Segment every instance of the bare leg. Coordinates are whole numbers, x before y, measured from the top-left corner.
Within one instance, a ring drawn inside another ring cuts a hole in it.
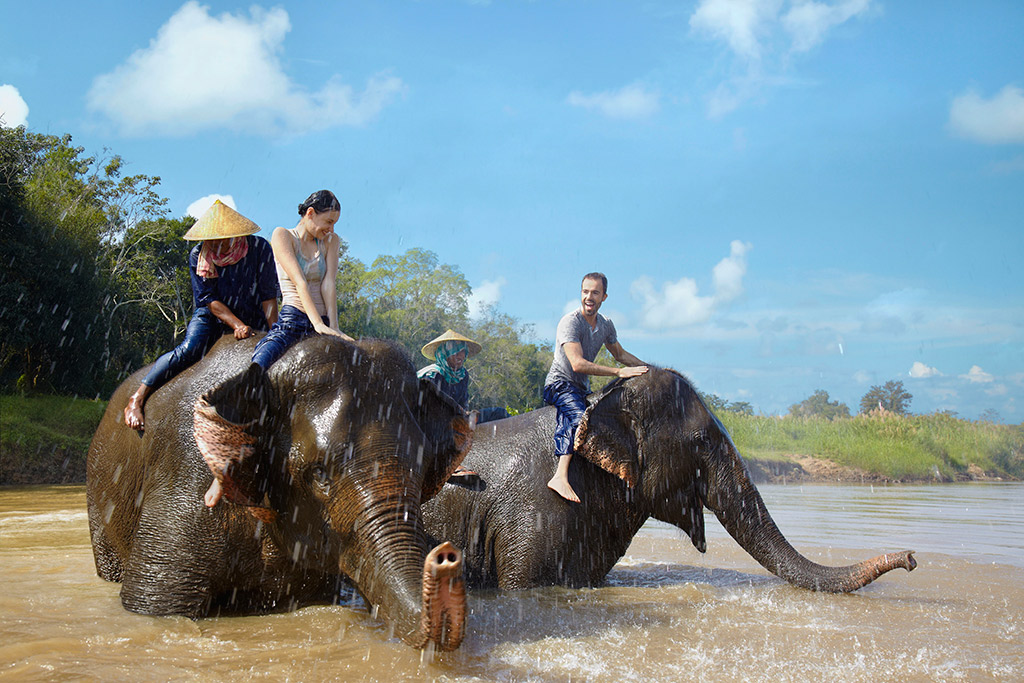
[[[580,499],[570,485],[568,479],[568,469],[572,454],[560,456],[555,474],[547,484],[547,486],[569,501],[579,503]]]
[[[144,427],[144,421],[143,408],[147,397],[151,390],[149,386],[145,384],[140,384],[139,388],[130,397],[124,410],[124,421],[127,426],[133,429],[141,431]]]
[[[212,508],[218,504],[222,495],[222,489],[220,481],[218,479],[214,478],[204,497],[206,506]]]

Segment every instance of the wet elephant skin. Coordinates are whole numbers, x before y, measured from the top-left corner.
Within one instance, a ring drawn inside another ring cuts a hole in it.
[[[465,606],[426,592],[439,590],[457,600],[462,596],[462,553],[447,544],[430,556],[420,514],[421,503],[438,491],[466,453],[472,436],[461,409],[417,377],[410,359],[397,345],[371,339],[353,343],[317,335],[300,342],[266,372],[249,362],[256,339],[237,341],[226,335],[204,359],[152,394],[146,404],[146,430],[140,434],[123,425],[123,407],[146,369],[127,379],[112,397],[91,445],[87,462],[88,515],[97,571],[103,579],[120,582],[123,607],[144,614],[202,617],[212,614],[289,610],[304,604],[337,600],[339,583],[349,580],[399,636],[412,646],[454,649],[462,638]],[[197,447],[194,431],[195,408],[200,397],[231,423],[245,426],[252,452],[233,477],[260,509],[225,502],[206,508],[202,497],[213,478]],[[424,605],[441,613],[424,614]],[[445,630],[429,624],[450,624]]]
[[[793,584],[809,589],[836,592],[853,591],[898,566],[911,571],[917,564],[910,550],[890,553],[847,567],[830,567],[810,562],[791,546],[774,523],[727,432],[686,378],[672,370],[653,368],[645,376],[611,382],[603,392],[589,397],[587,410],[578,430],[569,481],[583,502],[572,504],[545,486],[557,463],[553,452],[554,408],[549,407],[478,427],[464,466],[479,473],[485,484],[476,490],[450,485],[424,506],[424,521],[431,536],[447,539],[464,550],[469,586],[523,589],[546,585],[597,586],[626,551],[632,539],[650,516],[683,529],[699,551],[705,552],[704,507],[711,509],[736,541],[765,568]]]

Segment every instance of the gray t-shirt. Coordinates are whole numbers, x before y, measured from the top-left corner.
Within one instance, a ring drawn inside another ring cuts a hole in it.
[[[557,328],[553,361],[545,381],[545,386],[558,381],[568,381],[589,392],[589,375],[574,372],[562,346],[568,342],[580,342],[583,357],[587,360],[593,362],[603,345],[617,344],[617,335],[613,322],[598,313],[596,326],[592,329],[579,308],[561,318]]]

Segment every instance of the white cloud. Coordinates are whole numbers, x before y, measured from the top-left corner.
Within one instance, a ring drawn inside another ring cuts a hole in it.
[[[630,84],[616,91],[606,91],[590,95],[584,94],[578,91],[574,91],[569,94],[566,101],[571,105],[598,111],[609,118],[622,119],[637,119],[649,117],[659,110],[660,93],[647,89],[639,84]]]
[[[469,317],[473,319],[479,318],[487,309],[495,304],[500,300],[502,287],[508,282],[504,277],[500,277],[494,280],[485,280],[478,286],[473,288],[472,293],[468,301]]]
[[[701,0],[690,18],[689,25],[694,32],[726,44],[739,63],[733,67],[733,75],[718,85],[708,96],[708,117],[718,118],[734,110],[755,97],[765,88],[791,84],[795,82],[785,76],[791,56],[809,51],[824,41],[829,31],[853,18],[866,14],[872,6],[872,0],[840,0],[834,3],[818,2],[814,0],[791,0],[784,14],[782,0]]]
[[[990,383],[994,381],[994,376],[986,372],[979,365],[973,365],[966,374],[959,375],[959,377],[973,383]]]
[[[782,4],[780,0],[702,0],[690,19],[691,28],[708,34],[717,39],[725,41],[736,54],[744,58],[757,59],[761,54],[760,36],[766,32],[769,26],[776,18]]]
[[[659,289],[649,277],[641,277],[631,284],[632,297],[641,301],[641,321],[643,326],[651,330],[675,329],[705,322],[710,319],[719,307],[737,298],[743,291],[742,281],[746,271],[746,254],[753,246],[735,239],[730,246],[730,255],[718,263],[711,272],[714,292],[711,296],[700,296],[695,279],[685,277],[675,282],[664,283]]]
[[[207,210],[211,207],[216,200],[220,200],[224,204],[233,209],[237,209],[234,199],[231,195],[210,194],[200,198],[191,203],[187,209],[186,214],[198,219]]]
[[[87,96],[89,107],[113,119],[126,134],[187,135],[203,129],[222,128],[268,134],[276,133],[299,134],[340,125],[359,125],[371,120],[404,86],[399,78],[380,74],[370,78],[363,92],[356,96],[351,87],[333,78],[312,94],[292,82],[283,70],[279,60],[285,35],[292,29],[287,12],[279,7],[268,10],[253,6],[250,17],[226,13],[213,17],[206,7],[189,0],[161,27],[149,46],[132,54],[124,64],[96,78]]]
[[[951,106],[949,125],[955,133],[969,139],[988,144],[1013,143],[1024,143],[1024,89],[1008,84],[998,93],[990,99],[985,99],[977,93],[971,90],[954,98]]]
[[[784,28],[791,35],[793,52],[805,52],[822,43],[827,32],[831,29],[866,11],[870,5],[870,0],[845,0],[834,5],[813,1],[795,2],[781,20]]]
[[[27,124],[27,118],[29,111],[29,107],[15,86],[3,83],[0,87],[0,126],[14,128]]]
[[[942,375],[942,373],[935,368],[927,365],[919,361],[915,361],[908,373],[910,377],[917,378],[928,378]]]

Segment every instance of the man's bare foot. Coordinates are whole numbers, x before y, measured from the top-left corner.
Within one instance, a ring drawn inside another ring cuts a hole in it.
[[[132,429],[141,431],[144,427],[144,417],[143,413],[144,397],[137,392],[130,397],[124,411],[124,421],[127,426]]]
[[[222,487],[220,481],[215,478],[205,494],[204,498],[206,506],[212,508],[218,504],[222,495]]]
[[[567,500],[571,502],[580,503],[579,498],[569,483],[567,479],[561,478],[556,474],[546,485]]]

